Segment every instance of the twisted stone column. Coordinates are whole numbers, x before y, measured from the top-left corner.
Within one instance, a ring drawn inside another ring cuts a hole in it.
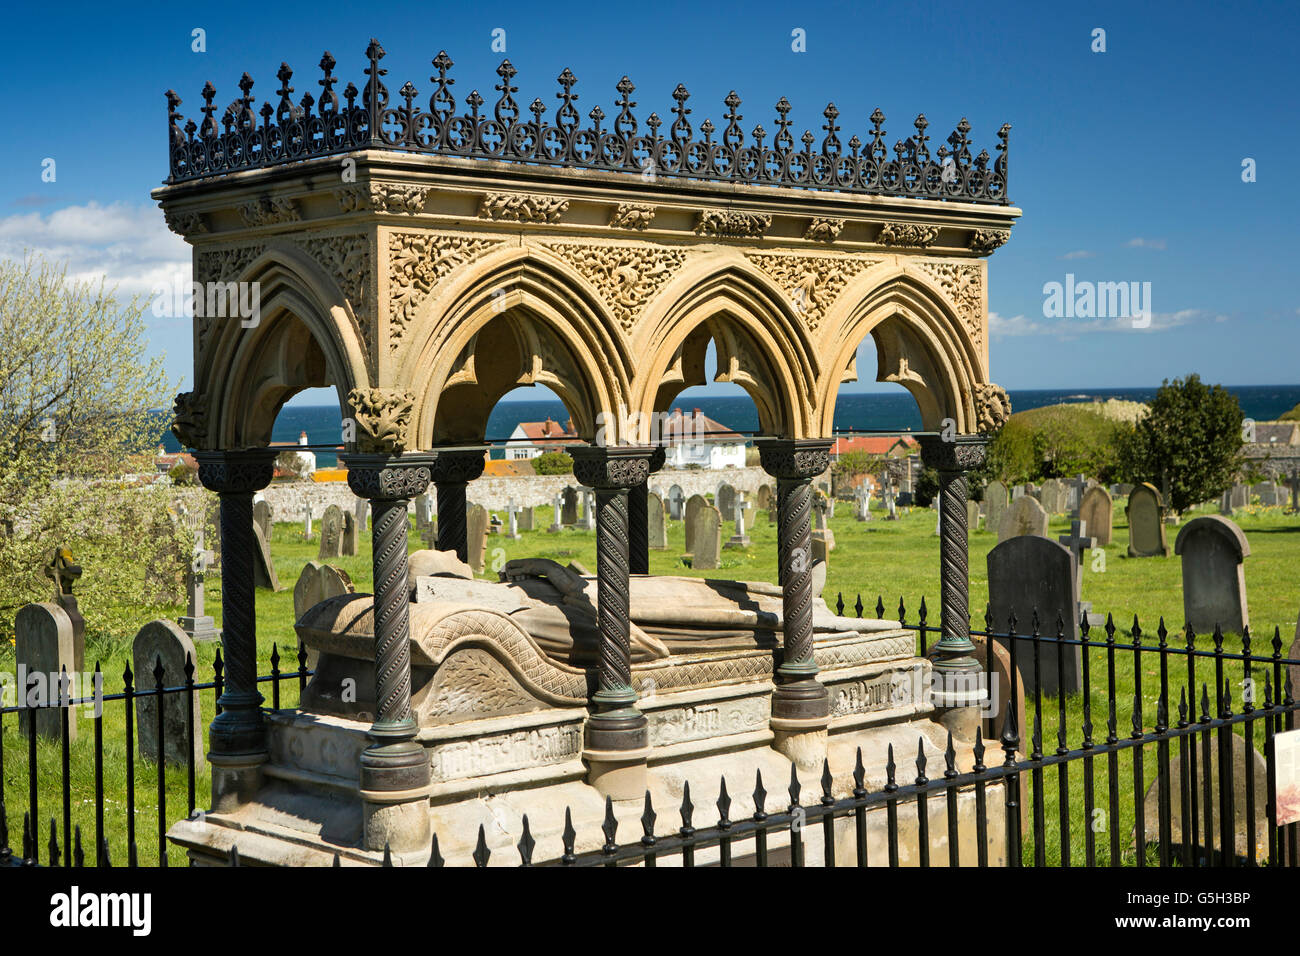
[[[634,574],[649,574],[648,501],[649,494],[648,477],[646,481],[632,487],[629,491],[629,513],[628,532],[629,554],[629,571]],[[667,457],[663,446],[656,446],[651,456],[649,470],[650,475],[662,469]]]
[[[603,793],[617,799],[640,799],[645,789],[645,762],[649,751],[646,719],[636,707],[637,694],[631,683],[628,530],[628,490],[647,481],[653,449],[629,445],[623,447],[571,446],[568,450],[573,457],[575,478],[582,484],[595,490],[597,515],[597,608],[600,642],[597,687],[591,701],[593,712],[586,725],[584,757],[589,767],[589,782]]]
[[[466,492],[467,484],[481,476],[486,464],[486,446],[439,450],[433,462],[431,476],[437,490],[437,548],[442,551],[454,551],[462,562],[467,561]]]
[[[941,591],[941,637],[932,650],[935,681],[934,700],[940,720],[956,733],[973,736],[970,713],[987,695],[987,689],[978,687],[982,664],[974,657],[975,647],[970,638],[967,495],[966,472],[981,465],[985,459],[987,439],[981,436],[958,436],[949,440],[933,434],[920,437],[923,464],[938,470],[940,483]]]
[[[430,759],[416,737],[418,728],[411,710],[411,680],[408,574],[408,500],[427,489],[436,460],[429,454],[373,454],[342,455],[352,492],[372,503],[373,624],[375,639],[375,718],[368,732],[371,743],[360,757],[360,783],[365,815],[365,841],[368,849],[406,851],[422,848],[429,840],[427,798],[430,779]]]
[[[253,494],[271,483],[277,451],[262,448],[233,451],[195,451],[200,483],[219,495],[222,560],[222,649],[225,685],[219,702],[223,711],[214,718],[209,731],[213,808],[226,811],[251,798],[260,782],[260,767],[268,758],[265,723],[260,708],[263,698],[257,689],[254,563],[257,545],[253,528]]]
[[[763,470],[777,479],[779,577],[783,600],[783,654],[774,676],[775,686],[772,698],[771,724],[774,734],[773,746],[803,768],[818,767],[825,753],[826,733],[829,722],[829,700],[826,688],[816,678],[818,671],[813,654],[813,614],[811,530],[812,497],[811,480],[829,469],[830,439],[769,439],[757,441]]]

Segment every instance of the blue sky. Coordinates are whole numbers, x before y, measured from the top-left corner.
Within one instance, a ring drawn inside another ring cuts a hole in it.
[[[295,99],[315,83],[321,51],[334,53],[339,77],[361,83],[365,45],[372,34],[384,42],[391,90],[409,78],[427,96],[430,58],[444,48],[456,62],[457,93],[490,89],[501,54],[491,50],[493,29],[503,28],[522,103],[552,96],[555,76],[567,65],[577,74],[584,111],[599,101],[611,116],[615,82],[626,73],[637,85],[638,115],[667,114],[678,81],[692,90],[693,121],[720,116],[728,90],[740,93],[745,127],[772,126],[772,106],[782,94],[793,103],[796,128],[819,128],[828,99],[839,106],[843,138],[866,129],[875,106],[886,112],[889,141],[904,137],[917,112],[926,112],[936,144],[963,115],[971,119],[975,148],[993,148],[999,124],[1012,123],[1009,196],[1024,212],[1009,243],[990,258],[991,378],[1009,388],[1143,387],[1196,370],[1207,380],[1235,385],[1296,383],[1300,312],[1295,290],[1300,180],[1285,171],[1300,153],[1294,52],[1300,9],[1295,3],[913,4],[445,4],[423,3],[343,4],[322,0],[294,8],[232,2],[193,8],[68,3],[28,5],[7,9],[0,96],[10,104],[8,141],[0,159],[0,255],[16,257],[31,247],[67,260],[74,275],[106,275],[125,292],[144,294],[188,265],[188,249],[166,230],[149,193],[166,175],[164,90],[175,87],[193,116],[204,80],[212,79],[222,105],[234,97],[240,72],[252,73],[260,97],[271,97],[281,59],[297,70]],[[1043,285],[1075,280],[1151,282],[1153,322],[1141,331],[1128,322],[1045,317]],[[176,379],[188,378],[190,335],[187,322],[149,317],[151,344]],[[206,53],[191,51],[193,28],[206,30]],[[807,51],[792,52],[791,32],[806,30]],[[1257,182],[1241,181],[1245,158],[1255,160]],[[42,162],[55,159],[56,181],[42,182]],[[1106,52],[1091,51],[1096,28],[1105,30]]]

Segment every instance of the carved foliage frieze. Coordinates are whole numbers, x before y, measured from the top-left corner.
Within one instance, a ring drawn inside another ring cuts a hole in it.
[[[816,328],[850,279],[881,260],[876,259],[823,256],[806,256],[753,253],[747,257],[776,280],[786,292],[793,307],[804,319],[810,328]]]
[[[886,222],[875,239],[878,243],[888,246],[924,248],[929,246],[937,239],[939,231],[938,227],[909,223]]]
[[[424,205],[431,188],[411,185],[379,183],[346,185],[335,192],[343,212],[363,211],[369,209],[384,213],[413,215],[424,211]]]
[[[813,217],[804,232],[804,238],[808,240],[830,243],[837,239],[845,226],[846,220],[839,218]]]
[[[620,203],[610,217],[609,224],[611,228],[635,230],[645,230],[655,217],[656,210],[654,205],[634,203]]]
[[[607,303],[625,331],[631,329],[642,309],[686,260],[688,254],[682,250],[620,245],[605,246],[571,243],[553,243],[546,247],[565,259],[593,284]]]
[[[772,218],[770,215],[716,210],[700,210],[695,229],[696,235],[724,237],[761,237],[770,226]]]
[[[245,225],[252,227],[281,224],[301,221],[301,215],[294,200],[284,197],[268,197],[242,204],[239,208],[239,213]]]
[[[389,237],[388,252],[389,349],[395,350],[420,305],[438,282],[458,267],[471,261],[485,252],[502,244],[500,240],[472,238],[463,236],[426,233],[392,233]]]
[[[164,211],[164,219],[169,230],[183,237],[188,235],[206,233],[208,229],[202,213],[191,212]]]
[[[569,200],[539,195],[488,193],[482,197],[479,214],[481,218],[497,221],[543,224],[559,222],[569,206]]]
[[[983,277],[981,265],[971,263],[936,262],[919,261],[917,265],[934,278],[953,305],[965,325],[977,349],[982,349],[984,341],[983,290]]]

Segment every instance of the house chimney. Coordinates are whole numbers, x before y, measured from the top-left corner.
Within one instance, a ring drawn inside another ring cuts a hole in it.
[[[297,443],[301,446],[305,446],[309,444],[308,434],[304,430],[300,432],[300,435]]]
[[[542,427],[542,436],[549,436],[551,432],[552,422],[548,415],[548,417]]]
[[[570,434],[574,432],[574,428],[571,416],[568,420],[567,418],[565,429],[566,433]]]
[[[701,416],[701,412],[700,408],[696,407],[693,410],[693,417],[697,419]]]

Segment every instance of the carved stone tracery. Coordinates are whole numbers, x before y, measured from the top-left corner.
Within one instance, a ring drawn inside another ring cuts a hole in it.
[[[683,250],[623,245],[596,245],[569,243],[552,243],[546,247],[561,256],[596,286],[625,331],[630,331],[642,309],[688,258]]]
[[[981,265],[971,263],[935,262],[919,260],[916,264],[939,284],[947,298],[953,303],[959,316],[965,324],[976,349],[982,349],[984,344],[983,282]]]
[[[389,349],[395,352],[409,323],[436,284],[457,268],[501,244],[500,240],[430,233],[392,233],[389,237],[388,253]]]
[[[569,200],[551,196],[499,193],[488,193],[482,197],[479,213],[480,217],[491,220],[526,223],[558,223],[569,206]]]
[[[925,248],[929,246],[937,239],[939,231],[938,227],[909,223],[886,222],[875,239],[880,244],[887,246]]]
[[[774,278],[787,293],[795,311],[800,313],[810,328],[814,330],[851,279],[880,260],[865,258],[750,253],[747,257]]]

